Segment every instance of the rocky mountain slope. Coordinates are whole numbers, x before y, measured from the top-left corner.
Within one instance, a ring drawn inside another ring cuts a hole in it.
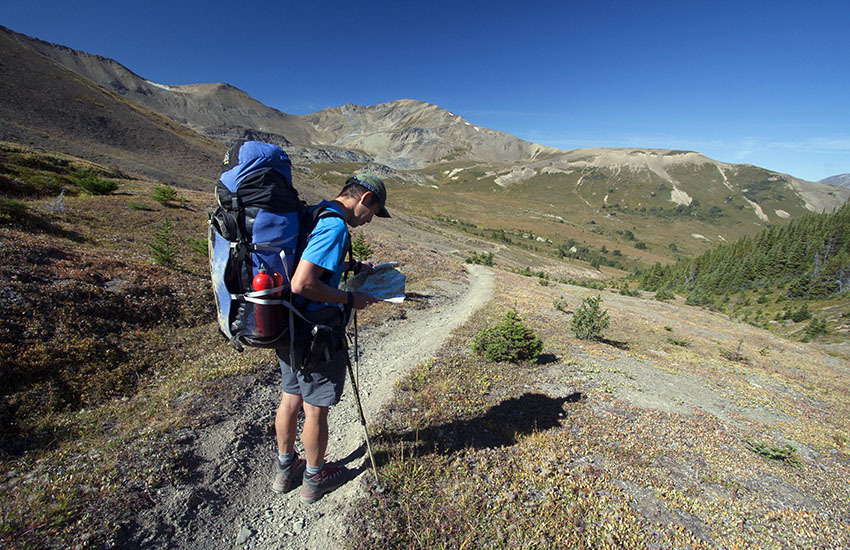
[[[215,177],[224,149],[222,145],[166,118],[144,109],[114,93],[100,87],[41,54],[6,31],[0,33],[0,131],[0,139],[68,153],[156,180],[166,180],[185,186],[202,186]]]
[[[114,60],[43,41],[3,28],[2,33],[92,81],[140,105],[207,135],[223,140],[255,136],[258,131],[263,139],[285,146],[331,147],[363,152],[382,163],[399,168],[416,168],[450,157],[497,161],[531,160],[554,149],[530,143],[507,134],[475,126],[458,116],[426,103],[410,100],[394,101],[370,107],[348,105],[327,109],[308,115],[290,115],[264,105],[237,88],[223,83],[180,85],[165,85],[146,80]]]
[[[850,188],[850,173],[846,173],[833,176],[819,180],[821,184],[822,183],[829,185],[842,187],[846,188]]]
[[[3,42],[43,64],[49,59],[85,78],[79,81],[99,95],[125,99],[224,143],[240,138],[259,139],[280,144],[303,166],[319,163],[356,163],[358,168],[376,171],[395,183],[414,182],[479,196],[483,202],[499,192],[511,193],[552,218],[575,217],[577,208],[667,219],[673,217],[744,224],[780,223],[806,212],[836,209],[850,197],[849,189],[799,179],[754,166],[722,163],[690,151],[596,148],[562,151],[521,140],[511,135],[478,126],[457,115],[429,103],[403,99],[372,106],[344,105],[305,115],[290,115],[264,105],[244,92],[224,83],[175,86],[150,82],[114,60],[60,46],[2,29]],[[59,106],[98,110],[87,98],[92,94],[76,85],[63,87],[63,100],[38,91],[52,89],[49,82],[25,77],[31,62],[4,65],[4,71],[17,71],[7,97],[19,97],[8,102],[10,120],[16,120],[13,111],[32,109],[44,118]],[[148,144],[131,139],[139,130],[128,128],[126,132],[104,135],[100,141],[124,140],[144,153],[175,149],[166,143]],[[21,137],[39,142],[37,129],[42,125],[50,135],[53,121],[40,120],[29,125],[32,130],[20,135],[6,129],[6,138],[18,142]],[[213,177],[218,164],[187,155],[206,169],[205,178]],[[78,128],[98,127],[118,112],[110,107],[110,117],[74,126]],[[34,109],[27,104],[29,96],[45,104]],[[166,135],[181,128],[164,121]],[[689,232],[702,235],[702,228]]]

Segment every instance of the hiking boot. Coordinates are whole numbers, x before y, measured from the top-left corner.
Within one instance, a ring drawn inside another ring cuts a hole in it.
[[[348,478],[348,469],[343,466],[330,466],[326,464],[318,473],[311,477],[307,477],[305,472],[302,483],[300,495],[301,502],[306,503],[314,503],[323,495],[334,490],[346,482]]]
[[[294,482],[303,476],[303,473],[307,462],[296,454],[292,461],[286,466],[281,466],[280,462],[276,460],[275,476],[272,485],[272,490],[276,493],[284,493],[288,491],[292,488]]]

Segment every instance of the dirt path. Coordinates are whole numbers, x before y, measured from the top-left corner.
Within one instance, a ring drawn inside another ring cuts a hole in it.
[[[365,440],[349,382],[341,402],[330,411],[329,461],[341,461],[356,472],[356,478],[311,506],[299,503],[297,488],[284,495],[276,495],[269,489],[276,448],[272,427],[274,410],[280,397],[278,372],[271,367],[263,372],[239,381],[245,388],[227,411],[214,411],[220,418],[204,428],[179,435],[176,443],[185,447],[184,454],[190,474],[188,482],[161,489],[153,499],[151,508],[140,512],[136,520],[137,529],[132,541],[147,547],[176,548],[336,548],[342,546],[346,534],[343,521],[347,505],[362,488],[361,478],[373,474],[366,467]],[[361,335],[360,392],[368,422],[391,396],[395,381],[418,362],[433,356],[451,332],[492,297],[493,273],[485,268],[470,264],[468,285],[441,282],[429,291],[428,309],[408,311],[407,318],[392,321]]]

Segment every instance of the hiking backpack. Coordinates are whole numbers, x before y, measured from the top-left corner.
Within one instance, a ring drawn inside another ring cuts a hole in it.
[[[279,146],[253,141],[240,141],[230,148],[224,159],[221,176],[216,188],[217,208],[210,214],[208,242],[212,280],[220,330],[237,350],[242,351],[244,345],[265,348],[291,348],[295,338],[295,322],[305,318],[293,304],[290,281],[310,232],[319,218],[329,216],[343,217],[332,209],[314,210],[311,216],[291,182],[291,160]],[[260,284],[261,289],[256,288],[260,280],[274,284]]]

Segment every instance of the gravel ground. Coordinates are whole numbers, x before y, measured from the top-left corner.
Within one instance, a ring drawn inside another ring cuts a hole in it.
[[[185,481],[159,490],[149,508],[138,513],[130,543],[150,548],[321,548],[339,548],[348,533],[343,521],[348,505],[356,495],[366,489],[363,476],[371,476],[363,432],[349,382],[341,403],[330,410],[329,461],[342,463],[353,470],[353,479],[312,505],[300,504],[297,488],[284,495],[276,495],[270,489],[276,447],[273,429],[274,411],[280,398],[279,375],[274,364],[260,373],[240,380],[243,385],[228,411],[217,411],[220,420],[198,430],[179,433],[175,444],[182,446],[189,475]],[[486,268],[470,264],[467,284],[438,283],[427,293],[427,308],[420,310],[407,310],[381,326],[362,332],[359,389],[368,422],[392,394],[395,381],[415,364],[432,356],[452,331],[491,298],[493,290],[493,273]]]

